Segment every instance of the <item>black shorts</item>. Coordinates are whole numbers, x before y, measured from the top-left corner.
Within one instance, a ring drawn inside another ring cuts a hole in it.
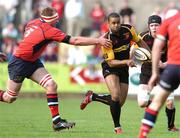
[[[13,56],[9,62],[8,67],[8,71],[10,79],[16,82],[17,83],[21,83],[23,82],[25,78],[29,78],[38,68],[44,67],[44,66],[40,60],[39,59],[33,62],[25,61],[21,59],[14,56]]]
[[[141,67],[140,80],[140,84],[148,84],[148,82],[151,76],[152,72],[152,64],[149,62],[145,63],[143,63]]]
[[[148,84],[148,82],[152,74],[152,63],[150,62],[145,62],[147,63],[143,63],[141,67],[140,80],[140,84]],[[164,69],[160,69],[160,75],[162,73]]]
[[[104,78],[109,75],[111,74],[115,74],[115,75],[119,76],[119,79],[121,83],[124,83],[129,84],[129,70],[128,66],[121,67],[119,68],[115,68],[109,67],[109,65],[105,62],[104,61],[101,65],[102,67],[102,71]]]
[[[169,91],[173,91],[178,88],[178,87],[180,83],[180,65],[176,65],[168,64],[165,69],[161,75],[159,85],[163,88]]]

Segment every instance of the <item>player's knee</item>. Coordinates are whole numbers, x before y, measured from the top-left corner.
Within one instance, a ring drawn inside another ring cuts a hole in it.
[[[167,100],[166,103],[166,107],[169,109],[173,109],[174,107],[174,100]]]
[[[146,101],[138,100],[138,106],[142,108],[147,107],[148,103],[148,101]]]
[[[115,95],[111,97],[113,101],[119,101],[119,96],[117,95]]]
[[[57,85],[55,81],[53,80],[49,80],[51,81],[48,81],[46,88],[50,91],[56,91],[57,89]]]
[[[40,81],[39,84],[43,87],[47,89],[49,91],[56,91],[57,89],[57,85],[53,79],[52,78],[50,74],[46,74]]]
[[[119,100],[119,103],[121,107],[124,105],[125,101]]]

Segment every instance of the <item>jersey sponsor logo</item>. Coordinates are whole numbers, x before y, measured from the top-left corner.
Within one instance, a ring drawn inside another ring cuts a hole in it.
[[[106,59],[108,58],[108,54],[106,52],[104,55],[103,53],[103,58]]]
[[[129,46],[125,45],[122,45],[124,46],[120,46],[119,48],[114,49],[114,52],[119,52],[127,50]]]
[[[110,73],[110,71],[106,69],[105,71],[106,73]]]

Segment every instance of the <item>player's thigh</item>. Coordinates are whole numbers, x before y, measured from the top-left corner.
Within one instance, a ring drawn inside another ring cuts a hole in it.
[[[105,77],[105,81],[107,86],[112,98],[112,100],[114,100],[118,101],[120,92],[120,90],[119,77],[117,75],[113,74],[109,74],[109,75]]]
[[[9,79],[7,83],[7,89],[11,90],[12,91],[17,92],[17,94],[18,94],[21,88],[22,84],[23,83],[17,83],[14,81]]]
[[[31,76],[30,79],[37,83],[41,83],[40,82],[43,78],[45,76],[48,74],[49,74],[47,70],[43,67],[40,67],[42,68],[38,68]]]
[[[121,107],[125,102],[127,97],[128,91],[128,86],[130,86],[126,83],[120,83],[120,93],[119,98]]]
[[[51,76],[48,72],[44,67],[40,67],[42,68],[38,68],[31,76],[30,79],[37,83],[41,86],[45,88],[47,91],[47,93],[56,93],[57,89],[57,85],[55,81],[53,80]]]

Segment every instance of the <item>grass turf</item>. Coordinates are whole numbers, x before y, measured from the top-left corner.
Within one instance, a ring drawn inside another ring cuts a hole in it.
[[[109,110],[109,107],[102,104],[98,104],[97,102],[92,103],[83,111],[79,110],[79,105],[82,99],[64,99],[60,101],[60,111],[62,115],[62,118],[65,118],[71,121],[77,122],[75,128],[68,130],[64,130],[60,132],[54,132],[51,127],[51,119],[50,112],[47,106],[46,99],[41,99],[18,99],[14,104],[8,104],[0,103],[0,138],[59,138],[57,137],[64,138],[114,138],[118,137],[127,138],[137,138],[141,120],[144,114],[144,110],[139,108],[135,100],[128,100],[122,110],[121,118],[121,122],[123,130],[123,134],[120,136],[114,134],[112,121]],[[158,117],[158,121],[155,127],[152,131],[148,138],[180,138],[180,133],[173,133],[167,131],[167,122],[165,113],[163,107]],[[177,112],[180,108],[180,101],[176,101],[176,107],[177,111],[176,115],[176,125],[180,128],[180,112]]]

